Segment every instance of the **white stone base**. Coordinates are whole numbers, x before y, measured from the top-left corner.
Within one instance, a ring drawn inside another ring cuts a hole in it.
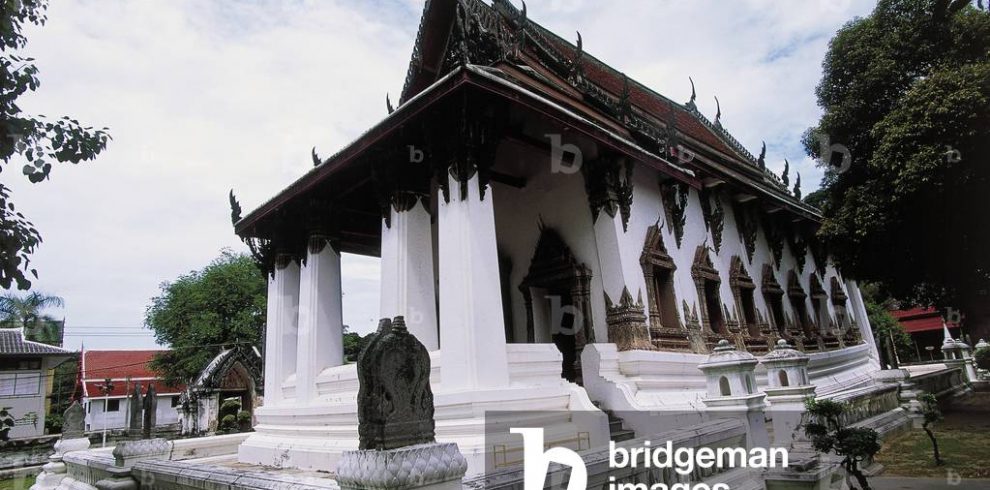
[[[487,459],[493,456],[493,448],[485,446],[485,413],[514,411],[541,412],[544,418],[533,423],[547,429],[546,441],[571,441],[563,444],[578,449],[579,432],[589,432],[582,448],[607,445],[609,436],[607,416],[591,403],[584,389],[560,378],[561,356],[553,344],[509,344],[507,348],[510,384],[507,388],[450,392],[444,389],[439,369],[442,358],[439,352],[431,353],[433,372],[431,379],[435,403],[436,441],[444,443],[455,443],[468,462],[468,475],[483,473]],[[319,398],[312,406],[297,406],[291,398],[276,406],[262,406],[254,412],[258,420],[255,431],[238,449],[239,462],[278,468],[294,468],[331,472],[335,470],[341,453],[358,449],[356,401],[357,385],[356,370],[353,364],[326,369],[318,378]],[[588,431],[590,425],[598,430]]]
[[[347,451],[341,456],[336,473],[336,479],[342,490],[369,490],[384,489],[399,490],[410,489],[457,490],[461,488],[461,480],[467,469],[467,462],[459,452],[455,443],[429,443],[382,451],[372,450]]]
[[[80,451],[88,449],[90,445],[89,438],[84,438],[64,439],[60,439],[54,446],[55,452],[50,458],[50,462],[44,465],[41,473],[36,477],[35,484],[30,487],[30,490],[51,490],[56,488],[66,476],[66,466],[62,459],[64,454],[75,451]]]

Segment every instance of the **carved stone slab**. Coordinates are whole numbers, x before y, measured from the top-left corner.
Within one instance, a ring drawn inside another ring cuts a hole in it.
[[[85,423],[85,410],[77,400],[73,402],[63,415],[63,422],[62,439],[74,439],[84,437]]]
[[[406,329],[402,316],[391,321],[383,318],[378,329],[358,358],[357,368],[360,385],[358,399],[360,449],[386,450],[418,444],[434,442],[434,405],[430,382],[430,359],[427,349]]]

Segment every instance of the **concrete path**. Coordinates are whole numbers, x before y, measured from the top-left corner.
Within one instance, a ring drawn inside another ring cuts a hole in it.
[[[870,484],[874,490],[939,490],[943,489],[950,490],[990,490],[990,479],[967,479],[963,478],[953,481],[948,478],[935,479],[919,478],[891,477],[873,477],[869,479]]]

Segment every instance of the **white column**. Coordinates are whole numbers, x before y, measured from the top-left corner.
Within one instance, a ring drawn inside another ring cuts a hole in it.
[[[390,227],[382,223],[380,317],[389,318],[404,316],[407,328],[430,352],[439,349],[439,334],[437,329],[436,294],[434,275],[431,216],[420,200],[416,199],[411,209],[399,211],[390,206]]]
[[[300,275],[299,324],[299,337],[296,362],[296,402],[303,405],[312,403],[317,397],[316,377],[326,368],[343,364],[343,336],[341,276],[340,271],[340,255],[330,245],[325,237],[313,236],[309,241],[306,263],[302,267]]]
[[[283,399],[282,386],[286,378],[294,372],[295,365],[297,334],[297,312],[299,296],[299,267],[291,256],[280,253],[275,260],[275,270],[269,280],[268,287],[265,362],[265,397],[264,404],[270,406],[277,405]]]
[[[441,382],[445,391],[471,390],[505,386],[509,383],[498,264],[492,190],[488,189],[485,198],[481,199],[477,174],[467,182],[467,198],[461,201],[459,182],[449,175],[450,202],[444,202],[441,196],[438,208],[439,241],[440,313]]]
[[[874,338],[872,330],[865,307],[863,299],[857,283],[851,280],[845,281],[848,294],[856,324],[859,329],[861,336],[870,348],[870,355],[879,365],[880,357],[877,343]],[[883,369],[887,369],[884,365]]]
[[[634,284],[627,284],[622,255],[624,251],[620,243],[620,238],[623,233],[621,219],[612,218],[603,209],[595,220],[593,228],[597,247],[604,291],[613,302],[617,302],[624,288],[633,288]],[[630,293],[635,297],[638,291],[630,289]]]

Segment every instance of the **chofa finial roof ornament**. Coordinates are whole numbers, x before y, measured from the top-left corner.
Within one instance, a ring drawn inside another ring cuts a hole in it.
[[[801,196],[802,198],[800,186],[801,186],[801,179],[800,174],[798,171],[797,174],[795,185],[793,189],[793,193],[796,199],[801,199]]]
[[[689,80],[691,87],[691,93],[690,100],[686,104],[686,106],[692,109],[696,109],[696,92],[694,83],[692,78],[689,75]]]
[[[765,160],[766,154],[766,146],[765,142],[766,141],[762,142],[762,146],[760,154],[757,161],[759,168],[764,169],[766,168]]]
[[[720,103],[717,97],[718,96],[714,96],[715,102],[716,102],[717,110],[714,122],[715,125],[720,127],[721,125],[720,120],[721,114]]]
[[[781,179],[785,187],[786,188],[789,184],[789,175],[788,177],[789,169],[789,162],[785,157],[785,166],[781,176]]]
[[[393,113],[394,109],[392,104],[388,93],[386,93],[386,103],[387,111],[389,115]]]

